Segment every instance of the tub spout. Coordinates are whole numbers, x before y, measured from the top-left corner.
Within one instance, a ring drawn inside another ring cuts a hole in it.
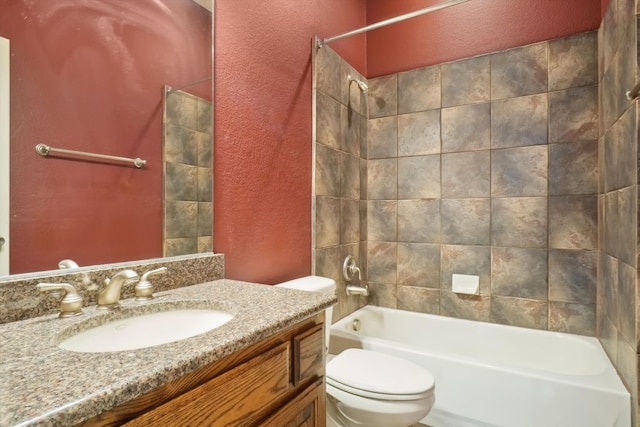
[[[346,287],[346,291],[347,295],[357,295],[368,296],[369,294],[369,289],[367,285],[361,286],[351,285],[347,285]]]

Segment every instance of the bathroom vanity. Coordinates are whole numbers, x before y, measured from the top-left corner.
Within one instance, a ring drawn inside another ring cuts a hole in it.
[[[273,426],[324,425],[325,403],[323,378],[324,372],[324,309],[335,303],[336,297],[229,280],[218,280],[211,282],[158,293],[152,303],[177,304],[197,300],[222,301],[234,311],[234,319],[216,329],[194,337],[153,347],[109,353],[82,353],[66,351],[57,347],[60,337],[74,325],[94,316],[102,316],[92,307],[86,307],[84,316],[62,320],[51,315],[0,325],[0,357],[2,364],[0,376],[0,425],[29,425],[50,424],[103,426],[124,424],[134,426],[161,425],[266,425]],[[136,307],[135,300],[122,300],[123,312]]]

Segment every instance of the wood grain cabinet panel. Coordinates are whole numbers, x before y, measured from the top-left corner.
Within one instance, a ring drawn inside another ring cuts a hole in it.
[[[301,382],[307,379],[323,375],[324,369],[324,340],[323,325],[317,325],[317,326],[293,337],[293,384],[297,385]]]
[[[148,426],[152,425],[173,426],[238,426],[251,425],[254,418],[272,402],[285,394],[290,387],[289,343],[284,343],[186,393],[167,403],[131,421],[127,426]]]
[[[325,416],[325,390],[321,379],[309,387],[307,389],[260,426],[267,427],[325,427],[326,423]]]

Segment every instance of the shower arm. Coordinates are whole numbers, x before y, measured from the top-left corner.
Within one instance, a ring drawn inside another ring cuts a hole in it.
[[[470,0],[449,0],[438,4],[392,18],[378,22],[346,33],[323,39],[318,39],[317,44],[319,48],[332,42],[370,31],[376,29],[393,24],[416,17],[453,6],[462,3],[469,1]]]

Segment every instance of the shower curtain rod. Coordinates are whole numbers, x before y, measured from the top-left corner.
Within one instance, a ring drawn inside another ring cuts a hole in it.
[[[323,40],[318,39],[318,47],[321,47],[332,42],[366,32],[389,25],[406,20],[455,5],[469,1],[470,0],[449,0],[419,10],[402,15],[372,24],[346,33],[323,39]]]

